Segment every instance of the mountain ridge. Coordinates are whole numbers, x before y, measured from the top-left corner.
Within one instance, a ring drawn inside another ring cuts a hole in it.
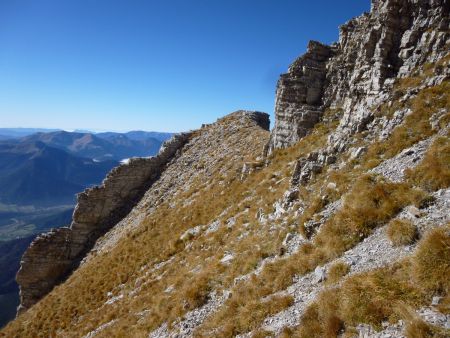
[[[342,25],[339,42],[330,46],[311,41],[307,53],[294,62],[277,86],[274,128],[269,134],[267,113],[239,111],[191,133],[129,212],[94,242],[79,266],[66,280],[44,296],[51,288],[37,290],[49,274],[32,279],[41,258],[52,262],[45,244],[36,259],[23,260],[21,291],[25,307],[32,306],[3,330],[2,334],[13,336],[31,336],[37,332],[49,335],[167,337],[406,337],[446,337],[449,333],[448,325],[450,240],[450,146],[449,142],[450,78],[450,1],[374,0],[370,11]],[[88,207],[95,208],[109,201],[100,198]],[[50,234],[35,241],[43,244]],[[28,297],[39,290],[39,298]],[[32,244],[27,256],[32,258]]]

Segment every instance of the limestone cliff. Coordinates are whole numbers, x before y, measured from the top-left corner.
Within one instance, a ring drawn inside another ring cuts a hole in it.
[[[320,119],[326,108],[343,109],[343,117],[340,121],[339,132],[331,137],[330,145],[336,149],[344,147],[345,139],[349,134],[363,130],[369,121],[373,118],[372,109],[375,105],[390,99],[392,87],[396,79],[409,76],[419,67],[442,58],[448,52],[450,40],[449,24],[450,0],[384,0],[373,0],[370,12],[355,18],[340,27],[339,41],[331,46],[327,46],[314,42],[309,43],[307,52],[293,63],[286,74],[281,76],[277,88],[275,113],[276,121],[268,149],[282,148],[294,144],[310,130]]]
[[[314,41],[310,41],[307,52],[293,63],[286,74],[281,75],[277,87],[275,111],[276,119],[274,129],[271,136],[271,149],[276,148],[285,147],[297,142],[308,133],[315,124],[319,122],[323,112],[323,93],[327,72],[326,68],[327,62],[334,53],[333,48]]]
[[[235,112],[190,134],[171,151],[154,176],[152,160],[138,160],[118,169],[116,187],[103,196],[90,189],[75,212],[73,225],[37,239],[25,255],[20,276],[24,307],[51,291],[0,332],[6,337],[33,337],[37,335],[61,337],[286,337],[448,337],[450,333],[448,263],[450,259],[450,81],[449,0],[373,0],[371,11],[342,25],[339,41],[331,46],[311,41],[306,54],[297,59],[278,82],[274,129],[270,134],[268,114],[245,111]],[[49,291],[68,271],[73,271],[64,283]],[[139,178],[129,185],[127,176]],[[128,195],[130,185],[135,193]]]
[[[77,267],[81,260],[92,247],[97,239],[128,214],[144,194],[160,175],[164,168],[181,150],[190,137],[191,133],[182,133],[174,136],[163,144],[158,156],[147,158],[133,158],[127,163],[113,169],[107,176],[101,185],[87,189],[77,196],[78,201],[74,211],[72,224],[68,227],[57,228],[37,237],[23,255],[21,262],[21,266],[16,278],[20,288],[20,296],[21,302],[18,311],[20,313],[27,309],[38,301],[60,283]]]

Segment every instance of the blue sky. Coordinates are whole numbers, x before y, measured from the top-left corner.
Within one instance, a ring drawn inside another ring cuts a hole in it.
[[[261,110],[273,114],[275,86],[279,74],[285,72],[289,64],[305,50],[308,40],[312,39],[330,43],[337,40],[339,25],[369,9],[369,1],[331,0],[109,0],[0,0],[0,127],[41,127],[71,129],[80,128],[102,130],[143,130],[180,131],[196,128],[238,109]]]

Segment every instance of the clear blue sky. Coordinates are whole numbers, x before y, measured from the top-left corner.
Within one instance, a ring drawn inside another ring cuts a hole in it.
[[[230,112],[240,109],[261,110],[273,114],[275,85],[279,74],[285,72],[289,64],[305,50],[308,40],[312,39],[330,43],[338,39],[338,26],[352,17],[370,9],[369,0],[315,0],[47,0],[0,0],[0,127],[41,127],[71,129],[80,128],[108,130],[143,130],[180,131],[199,127],[203,123],[209,123]]]

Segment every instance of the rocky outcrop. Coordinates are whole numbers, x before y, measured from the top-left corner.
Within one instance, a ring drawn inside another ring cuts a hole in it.
[[[189,152],[190,144],[189,139],[196,139],[195,132],[176,135],[163,144],[159,153],[156,157],[146,158],[133,158],[127,163],[113,169],[108,175],[100,186],[88,189],[78,195],[78,202],[74,212],[72,224],[68,227],[58,228],[39,236],[35,239],[22,257],[21,266],[16,278],[20,288],[21,303],[17,313],[25,311],[52,290],[54,286],[64,281],[86,256],[102,236],[126,218],[144,196],[148,192],[145,205],[147,209],[163,198],[160,194],[169,189],[160,182],[160,177],[163,172],[174,171],[168,164],[172,164],[182,151]],[[250,128],[256,125],[264,130],[268,131],[270,127],[269,115],[265,113],[241,110],[226,116],[213,125],[203,127],[203,133],[208,134],[207,130],[214,128],[230,132],[237,131],[244,127]],[[177,178],[173,176],[166,185],[173,185],[176,180],[183,177],[181,168],[177,168],[176,172]],[[149,188],[157,186],[154,190]]]
[[[295,143],[309,131],[320,119],[322,113],[327,107],[343,109],[343,115],[336,133],[330,137],[329,143],[335,149],[342,148],[348,135],[363,130],[373,117],[371,108],[389,98],[393,84],[397,78],[410,76],[416,68],[430,62],[435,62],[449,52],[450,38],[449,22],[450,0],[372,0],[371,11],[351,20],[340,27],[339,41],[329,47],[315,42],[311,42],[305,55],[296,60],[289,69],[288,73],[281,76],[278,84],[275,111],[276,121],[269,145],[269,150],[286,147]]]
[[[315,41],[310,41],[306,54],[297,59],[290,67],[286,74],[281,75],[277,85],[275,113],[276,119],[275,126],[272,134],[269,148],[269,152],[275,148],[281,148],[295,143],[305,135],[320,119],[323,111],[322,106],[323,89],[326,77],[326,64],[329,59],[334,53],[334,48],[327,46]]]
[[[295,187],[299,184],[303,185],[309,182],[316,174],[320,173],[325,165],[332,164],[336,161],[336,156],[329,154],[325,151],[319,152],[313,152],[309,154],[306,158],[301,158],[296,162],[291,180],[291,186]]]
[[[372,108],[376,105],[389,100],[392,93],[391,89],[396,79],[413,75],[414,71],[426,63],[434,62],[446,55],[449,51],[450,45],[450,0],[373,0],[370,13],[363,15],[351,20],[341,27],[337,53],[328,66],[327,80],[328,84],[324,96],[324,102],[326,106],[343,107],[343,117],[336,133],[329,141],[337,149],[352,133],[364,130],[366,126],[373,118]]]
[[[68,227],[58,228],[37,237],[24,254],[21,261],[21,266],[16,278],[19,285],[21,302],[18,312],[22,312],[34,304],[61,282],[75,269],[86,254],[93,246],[97,239],[128,214],[159,176],[166,166],[181,150],[190,137],[190,133],[177,134],[171,139],[165,142],[157,156],[148,158],[133,158],[127,163],[115,168],[110,172],[101,185],[86,190],[78,195],[78,202],[74,212],[72,224]]]

